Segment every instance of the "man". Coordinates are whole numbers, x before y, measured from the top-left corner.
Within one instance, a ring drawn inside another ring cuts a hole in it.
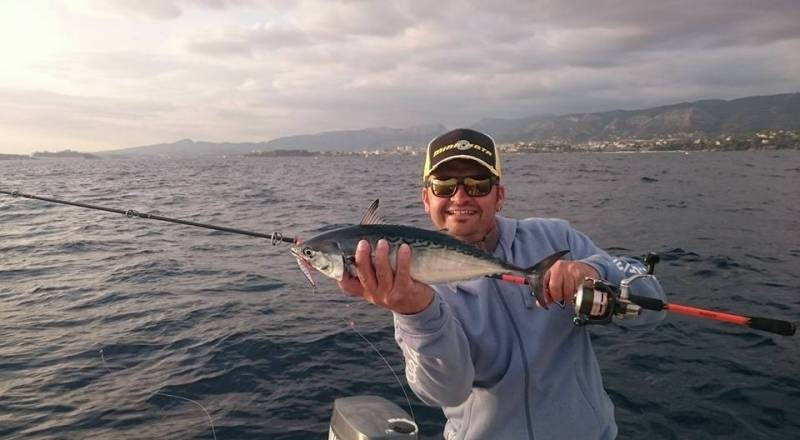
[[[410,249],[405,244],[398,250],[395,272],[389,263],[389,245],[382,239],[375,247],[373,265],[369,243],[360,241],[355,257],[358,278],[347,275],[338,285],[346,292],[393,311],[396,339],[405,356],[407,379],[412,389],[427,404],[441,406],[448,420],[444,430],[445,439],[608,439],[617,436],[612,403],[605,392],[587,328],[573,325],[574,309],[548,306],[554,303],[572,302],[575,291],[585,277],[616,282],[627,276],[612,258],[563,220],[538,218],[519,220],[499,216],[506,196],[497,149],[491,137],[470,129],[455,129],[432,140],[428,146],[423,174],[422,202],[435,227],[519,267],[529,267],[556,251],[567,249],[571,252],[545,274],[545,303],[536,308],[529,287],[486,278],[463,282],[455,286],[427,286],[409,278]],[[657,285],[648,295],[663,298],[663,293]]]

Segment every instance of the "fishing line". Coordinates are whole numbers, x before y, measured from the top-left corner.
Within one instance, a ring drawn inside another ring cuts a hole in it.
[[[155,395],[159,395],[173,398],[186,401],[194,404],[203,410],[208,420],[211,429],[212,435],[214,440],[218,440],[217,439],[214,426],[213,421],[209,413],[203,405],[196,401],[185,397],[180,396],[162,392],[156,392]],[[104,357],[104,353],[102,348],[100,348],[99,352],[102,362],[109,374],[113,374],[107,363]]]
[[[416,420],[410,399],[405,386],[394,369],[378,348],[357,329],[353,319],[349,319],[347,322],[350,329],[351,329],[375,351],[389,369],[400,386],[406,401],[413,422],[416,424]],[[351,305],[347,305],[348,309]]]

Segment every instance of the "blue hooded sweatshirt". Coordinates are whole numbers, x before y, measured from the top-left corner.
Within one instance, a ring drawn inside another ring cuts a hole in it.
[[[574,309],[551,307],[547,310],[537,307],[528,287],[486,278],[459,283],[455,286],[433,285],[436,294],[431,304],[421,312],[411,315],[394,314],[395,337],[404,354],[407,380],[418,397],[427,404],[442,407],[447,420],[444,432],[444,439],[613,439],[617,433],[613,404],[604,390],[599,366],[592,347],[588,328],[573,325]],[[500,235],[494,255],[518,267],[529,267],[556,251],[570,249],[565,259],[582,261],[594,267],[604,279],[616,283],[631,275],[644,272],[643,265],[613,258],[593,244],[591,240],[561,219],[535,219],[517,220],[496,216]],[[639,327],[652,327],[663,318],[665,312],[642,311],[641,316],[630,322]],[[647,286],[635,290],[635,294],[665,299],[660,284],[651,280]]]

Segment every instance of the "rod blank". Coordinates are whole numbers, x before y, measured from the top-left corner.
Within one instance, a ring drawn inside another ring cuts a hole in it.
[[[277,232],[270,234],[266,234],[239,229],[195,222],[162,216],[148,213],[143,213],[133,210],[126,210],[94,205],[79,202],[75,202],[45,197],[23,193],[16,191],[10,191],[0,190],[1,193],[17,197],[21,197],[54,203],[68,205],[97,210],[126,215],[128,217],[136,217],[161,221],[197,227],[250,236],[269,239],[275,244],[278,242],[295,243],[295,239],[290,237],[285,237],[281,234]]]
[[[746,326],[756,329],[786,336],[793,336],[796,331],[796,324],[788,321],[766,318],[745,316],[671,303],[665,303],[657,299],[634,295],[630,295],[628,299],[645,309],[657,311],[664,310],[679,314],[734,324]]]

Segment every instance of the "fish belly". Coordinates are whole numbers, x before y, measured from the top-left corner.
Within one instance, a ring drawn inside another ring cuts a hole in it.
[[[508,272],[504,268],[491,261],[453,252],[418,252],[412,253],[411,272],[411,278],[426,284],[435,284],[456,282],[479,278],[488,275]]]

